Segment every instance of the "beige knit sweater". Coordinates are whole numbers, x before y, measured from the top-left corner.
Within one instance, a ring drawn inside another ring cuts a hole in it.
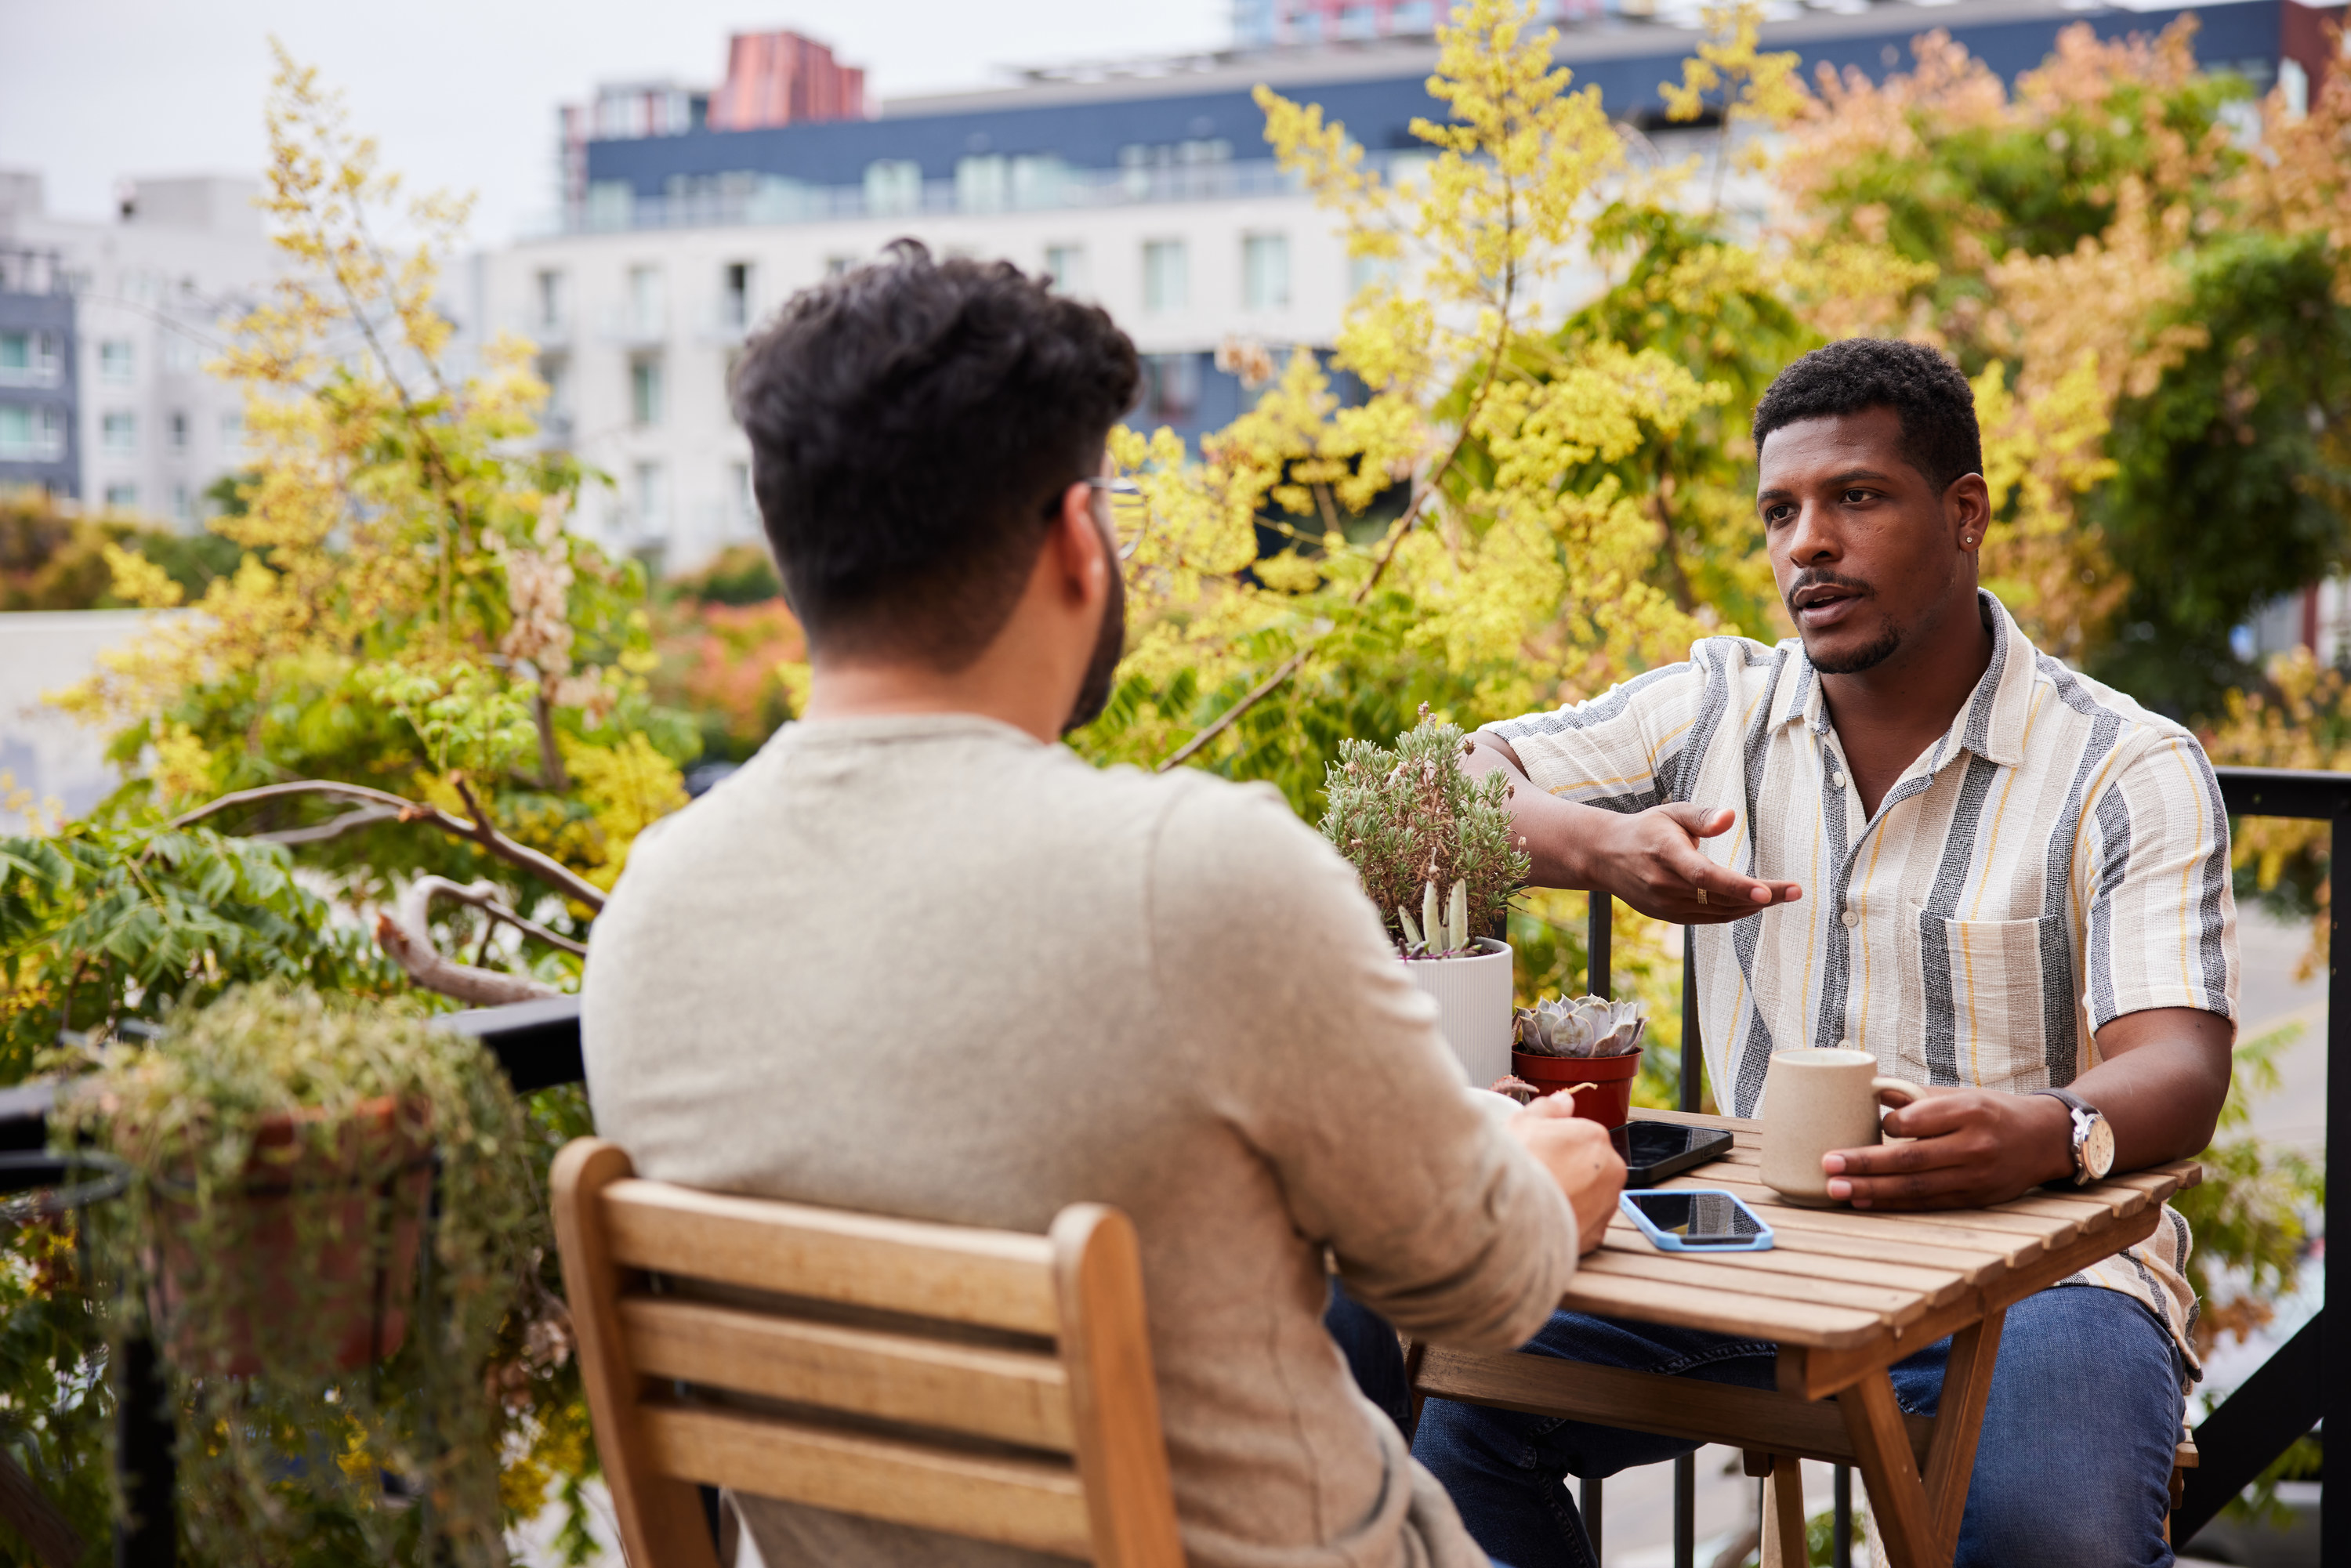
[[[1064,1204],[1094,1199],[1121,1207],[1137,1224],[1165,1431],[1189,1560],[1218,1568],[1486,1568],[1448,1500],[1352,1380],[1322,1322],[1327,1248],[1357,1296],[1413,1334],[1488,1350],[1516,1346],[1543,1322],[1575,1266],[1574,1217],[1543,1170],[1471,1102],[1426,998],[1405,981],[1346,864],[1267,787],[1089,767],[1069,752],[977,716],[931,716],[788,726],[743,769],[640,841],[593,940],[585,982],[587,1078],[599,1127],[656,1179],[956,1223],[1041,1231]],[[768,1564],[1000,1564],[1028,1556],[754,1499],[744,1511]]]

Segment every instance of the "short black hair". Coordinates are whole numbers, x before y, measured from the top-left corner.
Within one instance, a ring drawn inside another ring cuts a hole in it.
[[[1004,627],[1041,547],[1057,491],[1096,472],[1108,430],[1135,402],[1141,371],[1134,344],[1103,310],[1056,294],[1008,263],[934,257],[918,241],[897,240],[877,260],[798,293],[748,346],[732,379],[733,412],[751,439],[753,486],[789,603],[815,649],[919,658],[950,672],[974,660]]]
[[[1775,430],[1802,420],[1851,413],[1880,406],[1894,409],[1902,425],[1903,456],[1941,495],[1961,476],[1982,473],[1981,445],[1972,389],[1961,371],[1939,351],[1925,344],[1896,340],[1852,338],[1824,346],[1794,361],[1777,376],[1756,405],[1752,435],[1759,456],[1765,438]]]

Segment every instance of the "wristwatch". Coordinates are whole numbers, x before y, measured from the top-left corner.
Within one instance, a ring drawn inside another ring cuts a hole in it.
[[[2111,1126],[2098,1111],[2068,1091],[2047,1087],[2032,1092],[2055,1099],[2067,1107],[2072,1122],[2070,1146],[2076,1186],[2105,1178],[2112,1170],[2115,1155],[2115,1140]]]

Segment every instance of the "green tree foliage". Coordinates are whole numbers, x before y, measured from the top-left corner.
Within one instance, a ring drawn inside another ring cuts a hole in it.
[[[2189,289],[2177,312],[2207,336],[2147,393],[2120,402],[2107,446],[2117,470],[2094,503],[2132,590],[2120,612],[2121,632],[2095,662],[2094,672],[2151,704],[2179,714],[2218,716],[2223,692],[2260,678],[2231,653],[2228,634],[2267,600],[2340,570],[2351,549],[2351,448],[2340,437],[2351,428],[2351,307],[2333,295],[2337,265],[2323,235],[2217,234],[2188,261]]]

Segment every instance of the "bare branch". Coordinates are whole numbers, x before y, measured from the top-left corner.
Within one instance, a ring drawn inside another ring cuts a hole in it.
[[[534,978],[477,967],[449,959],[434,946],[430,934],[430,909],[434,900],[444,898],[471,904],[579,953],[585,949],[523,920],[498,902],[498,888],[486,880],[465,885],[436,875],[418,878],[404,890],[393,910],[379,913],[374,932],[379,945],[420,987],[480,1006],[496,1006],[561,994],[557,988]]]
[[[329,841],[350,831],[380,822],[400,820],[402,813],[396,808],[374,807],[357,810],[325,822],[305,828],[285,830],[249,835],[254,841],[271,842],[291,846]]]
[[[254,788],[224,796],[173,819],[169,825],[179,828],[231,807],[269,800],[312,795],[390,810],[395,819],[403,822],[421,821],[475,843],[492,854],[539,877],[560,892],[601,913],[609,895],[552,858],[519,843],[481,823],[446,813],[434,807],[368,787],[325,780],[304,780]]]
[[[1298,650],[1268,677],[1176,751],[1157,764],[1154,771],[1163,773],[1183,764],[1238,720],[1262,699],[1288,680],[1304,663],[1312,648],[1311,643]]]

